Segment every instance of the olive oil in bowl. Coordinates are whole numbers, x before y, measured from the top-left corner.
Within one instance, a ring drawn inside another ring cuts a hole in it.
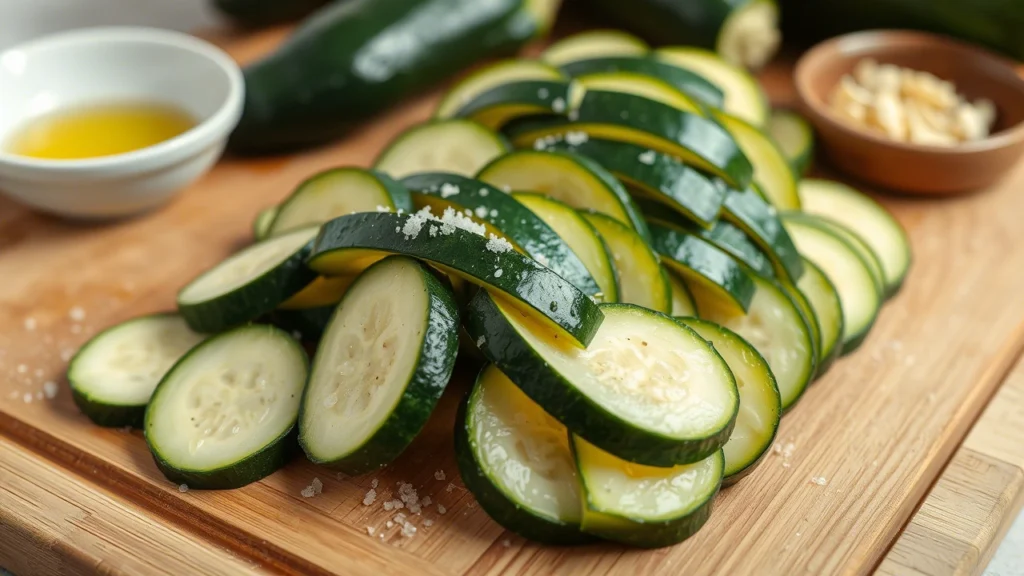
[[[40,159],[65,160],[93,158],[126,153],[151,146],[180,135],[195,126],[198,122],[190,114],[176,107],[165,104],[140,102],[120,102],[75,107],[56,111],[32,120],[13,134],[5,147],[9,153]]]

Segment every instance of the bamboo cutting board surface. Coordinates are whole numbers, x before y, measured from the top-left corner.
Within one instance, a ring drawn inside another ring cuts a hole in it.
[[[673,548],[645,552],[607,544],[565,549],[537,546],[505,532],[486,516],[460,484],[452,452],[451,430],[456,404],[471,374],[459,373],[424,433],[397,462],[376,474],[344,478],[299,459],[271,477],[241,490],[220,492],[181,491],[158,474],[139,433],[96,428],[76,411],[62,376],[70,353],[99,329],[132,316],[173,307],[175,291],[193,275],[249,242],[251,221],[259,209],[281,200],[298,182],[319,169],[344,164],[366,165],[398,131],[428,116],[437,95],[426,95],[366,125],[342,143],[294,156],[255,160],[228,159],[165,209],[135,219],[99,226],[58,221],[0,199],[0,434],[4,443],[39,452],[68,471],[104,487],[94,506],[110,501],[161,520],[149,536],[170,555],[210,562],[197,540],[273,572],[316,574],[484,574],[509,573],[820,574],[872,572],[982,410],[1024,346],[1024,229],[1018,218],[1024,211],[1024,167],[991,192],[943,201],[891,198],[883,200],[909,231],[916,261],[902,291],[886,306],[864,346],[832,367],[783,421],[777,450],[749,477],[720,495],[710,522],[694,537]],[[409,483],[435,503],[411,520],[418,529],[413,537],[402,537],[381,503],[396,496],[399,481]],[[276,34],[231,41],[228,48],[242,60],[269,48]],[[785,103],[792,95],[783,66],[765,78],[774,100]],[[6,486],[12,469],[0,466],[0,497],[15,501],[30,498]],[[323,493],[306,499],[300,493],[316,477],[323,483]],[[40,470],[40,482],[58,481],[62,468]],[[366,507],[362,499],[376,479],[378,500]],[[140,573],[148,567],[104,566],[104,570]],[[72,512],[55,506],[53,522]],[[0,526],[19,521],[0,512]],[[173,571],[173,563],[149,564]],[[227,563],[216,572],[235,570]]]

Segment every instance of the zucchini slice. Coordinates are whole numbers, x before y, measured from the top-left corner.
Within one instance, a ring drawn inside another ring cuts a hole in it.
[[[412,127],[399,134],[375,160],[374,168],[399,179],[416,172],[443,171],[471,176],[490,161],[508,151],[510,147],[504,138],[482,124],[466,119],[446,119],[429,121]]]
[[[753,181],[757,183],[760,189],[772,205],[781,210],[798,210],[800,205],[795,174],[785,157],[772,140],[754,126],[738,118],[719,113],[715,116],[735,139],[744,154],[753,165]]]
[[[716,246],[701,238],[673,227],[651,221],[652,246],[661,258],[662,263],[685,279],[692,292],[693,286],[701,286],[714,293],[724,300],[732,303],[737,312],[746,312],[754,296],[756,288],[753,277],[733,258]]]
[[[636,95],[671,106],[677,109],[703,115],[702,106],[694,99],[664,80],[643,74],[630,72],[596,72],[578,76],[574,79],[585,89],[609,91]]]
[[[810,303],[806,297],[794,284],[784,281],[778,281],[776,286],[787,294],[797,308],[804,323],[809,332],[812,349],[812,354],[815,359],[815,368],[811,383],[817,378],[820,359],[822,342],[819,324]]]
[[[525,122],[506,129],[510,133],[517,148],[531,145],[540,138],[566,134],[572,132],[585,134],[589,138],[595,137],[634,144],[677,157],[685,163],[721,178],[734,187],[746,187],[751,181],[755,169],[732,135],[714,120],[633,94],[598,90],[587,90],[577,108],[569,113],[576,121],[548,120]]]
[[[779,9],[775,0],[749,0],[738,3],[727,1],[723,3],[733,8],[719,30],[715,45],[715,51],[727,62],[750,69],[758,69],[765,65],[775,54],[781,42],[781,35],[779,29]]]
[[[487,365],[481,370],[472,391],[461,405],[455,428],[456,457],[463,482],[489,516],[505,528],[532,540],[549,544],[576,544],[590,539],[579,530],[582,516],[579,482],[566,428],[526,396],[495,365]]]
[[[593,225],[609,250],[619,287],[618,301],[642,306],[659,312],[670,313],[672,309],[671,289],[658,257],[650,247],[635,231],[613,218],[604,214],[593,212],[584,212],[583,216]]]
[[[585,294],[593,296],[603,291],[584,263],[565,240],[540,217],[509,194],[480,181],[455,174],[437,173],[419,173],[406,178],[401,182],[412,191],[417,209],[429,205],[434,213],[442,213],[450,206],[493,228],[497,234],[505,237],[517,247],[570,282]]]
[[[157,466],[170,481],[201,489],[221,489],[238,488],[268,476],[286,463],[294,451],[293,429],[298,415],[300,398],[307,379],[308,359],[301,345],[280,329],[266,325],[246,325],[210,338],[192,349],[173,366],[156,388],[145,414],[145,437]]]
[[[816,264],[805,260],[805,275],[801,277],[796,286],[805,297],[811,308],[819,326],[821,345],[819,351],[819,358],[817,376],[822,375],[830,366],[841,351],[841,340],[843,333],[843,311],[839,296],[834,285]]]
[[[469,75],[455,84],[446,94],[439,104],[435,112],[435,117],[442,119],[453,117],[468,104],[481,95],[499,86],[528,80],[564,80],[567,76],[557,68],[538,60],[526,59],[511,59],[501,61],[481,69]]]
[[[762,355],[749,343],[736,333],[715,323],[693,318],[677,319],[712,343],[728,364],[736,379],[740,397],[740,405],[735,426],[729,440],[723,448],[725,463],[723,484],[728,485],[734,483],[754,470],[768,452],[776,436],[782,411],[780,394],[775,377]]]
[[[663,264],[662,268],[669,283],[671,291],[672,302],[670,314],[675,317],[682,317],[697,316],[696,305],[690,292],[685,283],[682,279]]]
[[[869,270],[879,289],[885,295],[885,278],[880,259],[866,242],[848,228],[826,217],[816,216],[801,212],[793,216],[815,221],[837,236],[846,241],[858,254],[867,265]]]
[[[374,262],[390,254],[403,254],[427,261],[476,284],[498,291],[531,311],[537,320],[572,342],[586,346],[602,321],[602,313],[593,300],[548,268],[519,253],[506,240],[493,236],[486,239],[483,227],[450,208],[439,218],[432,215],[428,207],[411,215],[388,213],[365,213],[343,216],[326,223],[322,229],[308,262],[309,267],[326,275],[358,273]]]
[[[269,312],[308,286],[317,276],[303,265],[319,229],[314,226],[283,234],[249,246],[196,277],[177,293],[178,312],[195,331],[211,333],[254,320]]]
[[[732,303],[698,285],[690,285],[700,318],[712,321],[737,333],[754,347],[767,361],[775,377],[780,394],[783,411],[791,408],[801,396],[815,374],[817,355],[810,331],[800,310],[789,295],[772,281],[754,275],[756,290],[746,314],[737,313]]]
[[[804,176],[812,165],[814,154],[814,132],[809,122],[797,113],[786,110],[773,110],[765,129],[768,134],[776,143],[785,156],[798,177]]]
[[[492,298],[486,291],[478,291],[468,305],[464,326],[487,358],[498,366],[524,393],[574,433],[623,459],[644,464],[667,466],[698,461],[716,452],[730,435],[738,404],[738,393],[727,365],[705,340],[665,315],[630,304],[605,304],[600,307],[606,318],[586,350],[565,344],[525,314]]]
[[[497,158],[481,170],[477,177],[481,180],[504,190],[530,191],[542,193],[578,209],[590,209],[607,214],[632,227],[644,238],[648,237],[645,221],[622,184],[599,164],[588,158],[567,152],[550,152],[531,150],[520,150]]]
[[[748,237],[758,245],[771,263],[775,276],[790,282],[795,282],[803,272],[801,257],[778,217],[776,209],[766,202],[763,197],[751,188],[740,191],[730,189],[726,191],[723,204],[722,217],[744,231]]]
[[[718,220],[708,230],[698,227],[679,215],[667,213],[662,205],[648,200],[639,200],[638,203],[645,214],[649,222],[676,229],[681,232],[692,234],[698,236],[729,254],[753,272],[771,278],[775,275],[770,259],[748,236],[742,229],[723,220]]]
[[[755,126],[763,126],[767,121],[770,111],[767,97],[755,78],[749,73],[741,68],[727,62],[713,52],[693,47],[670,47],[654,50],[652,54],[654,58],[691,70],[703,76],[720,88],[724,94],[724,103],[721,109],[728,114],[742,119]]]
[[[623,183],[634,195],[657,201],[680,213],[701,227],[710,228],[717,219],[724,200],[726,187],[717,185],[698,171],[685,165],[674,157],[629,143],[592,138],[576,139],[571,143],[563,139],[552,141],[541,139],[533,144],[534,148],[548,150],[563,150],[586,156],[599,163]]]
[[[589,295],[602,302],[618,302],[620,298],[620,288],[612,258],[612,254],[603,238],[592,225],[575,210],[563,203],[536,193],[515,192],[513,197],[549,226],[582,262],[599,288],[599,292]]]
[[[85,415],[98,425],[109,427],[141,427],[148,402],[157,384],[171,366],[189,350],[202,341],[205,336],[191,330],[178,314],[156,314],[132,319],[104,330],[85,343],[70,361],[67,376],[74,401]]]
[[[326,329],[313,362],[309,383],[303,395],[299,420],[299,441],[309,460],[356,476],[379,468],[395,460],[421,431],[445,388],[454,368],[458,344],[459,314],[451,291],[420,263],[407,257],[393,256],[377,262],[359,275],[337,308]]]
[[[724,95],[720,88],[702,76],[690,70],[665,62],[646,57],[630,56],[619,56],[615,57],[605,57],[574,61],[562,65],[561,69],[565,74],[575,77],[600,72],[624,72],[641,74],[660,79],[686,94],[712,107],[720,108],[724,101]]]
[[[800,181],[799,192],[803,210],[808,213],[829,218],[847,227],[862,239],[879,258],[885,278],[886,292],[890,295],[898,291],[906,275],[912,260],[910,246],[905,230],[887,210],[870,197],[844,184],[825,180],[807,179]]]
[[[657,548],[679,543],[697,532],[710,517],[713,501],[721,486],[724,472],[724,456],[720,449],[697,463],[668,467],[645,466],[621,459],[574,435],[572,446],[582,486],[584,501],[582,531],[613,541],[644,548]]]
[[[792,215],[783,215],[783,223],[798,249],[808,260],[818,266],[835,288],[840,300],[843,316],[842,354],[848,353],[860,345],[876,319],[882,302],[882,296],[867,264],[850,244],[816,222],[805,218],[797,218]]]
[[[341,215],[359,212],[388,211],[412,211],[412,204],[409,193],[405,188],[386,175],[375,171],[352,167],[332,169],[318,173],[301,183],[295,190],[278,208],[276,217],[271,224],[268,234],[272,236],[321,223]]]
[[[576,34],[555,42],[542,52],[540,59],[545,62],[554,66],[561,66],[574,61],[603,57],[622,56],[634,56],[646,54],[649,50],[648,45],[636,36],[617,30],[594,30]]]
[[[266,238],[269,233],[271,224],[276,217],[279,206],[271,206],[258,212],[256,217],[253,222],[253,236],[256,241],[260,241]]]
[[[564,115],[573,96],[579,92],[578,86],[565,80],[525,80],[499,85],[477,96],[455,112],[454,116],[471,119],[491,129],[498,130],[515,120],[523,117],[538,116]]]

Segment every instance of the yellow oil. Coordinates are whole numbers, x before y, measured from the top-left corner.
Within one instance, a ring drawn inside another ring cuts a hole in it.
[[[14,133],[7,147],[9,152],[24,156],[43,159],[82,159],[121,154],[154,145],[179,135],[195,126],[196,120],[183,110],[166,104],[139,102],[119,102],[85,106],[59,110],[36,119]]]

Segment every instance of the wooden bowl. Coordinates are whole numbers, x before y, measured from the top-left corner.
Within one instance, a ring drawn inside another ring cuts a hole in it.
[[[1001,178],[1016,164],[1024,148],[1024,83],[1011,61],[981,49],[937,35],[906,31],[866,31],[839,36],[817,45],[803,55],[795,69],[795,83],[804,112],[816,127],[822,148],[833,165],[855,178],[898,191],[940,195],[967,192],[990,186]],[[947,148],[896,142],[850,125],[835,116],[828,104],[829,95],[842,76],[851,72],[858,61],[870,57],[878,61],[932,73],[955,84],[957,91],[971,100],[982,97],[992,100],[998,111],[992,137]]]

